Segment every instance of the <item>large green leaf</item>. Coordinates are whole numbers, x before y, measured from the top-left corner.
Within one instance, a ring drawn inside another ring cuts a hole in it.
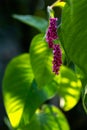
[[[48,44],[46,43],[43,35],[42,34],[38,34],[40,35],[35,36],[31,43],[30,50],[30,58],[33,71],[33,72],[35,76],[35,78],[39,88],[43,87],[44,86],[52,80],[52,78],[54,75],[52,71],[52,56],[53,58],[52,54],[52,50],[48,48]]]
[[[61,111],[57,108],[53,106],[42,106],[44,107],[40,110],[37,110],[35,115],[30,123],[31,124],[25,125],[23,127],[23,123],[22,126],[20,129],[21,130],[70,130],[69,125],[66,118],[65,117]]]
[[[60,72],[59,76],[55,76],[54,78],[53,85],[57,87],[57,92],[60,97],[60,105],[65,111],[69,110],[75,106],[77,104],[80,97],[81,91],[81,82],[77,77],[73,71],[66,67],[62,66]]]
[[[31,67],[29,59],[29,54],[23,54],[25,55],[21,55],[13,59],[9,64],[6,70],[5,75],[3,81],[3,92],[4,102],[7,113],[8,116],[13,127],[17,127],[20,123],[21,119],[25,121],[26,124],[29,123],[29,122],[35,111],[46,99],[47,101],[48,95],[51,96],[49,93],[45,94],[46,91],[44,90],[38,90],[36,82],[35,82],[33,73]]]
[[[48,24],[48,22],[44,19],[40,17],[29,15],[15,15],[17,14],[13,15],[14,18],[26,24],[34,27],[38,29],[39,31],[44,32],[45,32]]]
[[[3,92],[5,107],[9,118],[13,126],[17,126],[19,124],[24,108],[24,107],[26,103],[26,98],[29,90],[31,86],[31,84],[33,80],[34,76],[31,69],[29,61],[29,57],[28,54],[23,54],[25,55],[18,56],[18,57],[13,59],[9,64],[6,70],[5,75],[3,81]]]
[[[70,0],[70,7],[67,3],[63,9],[62,16],[62,35],[64,47],[67,54],[73,62],[77,64],[84,72],[85,73],[87,74],[87,59],[86,61],[87,55],[87,1],[85,0],[79,0],[81,1],[75,0]]]

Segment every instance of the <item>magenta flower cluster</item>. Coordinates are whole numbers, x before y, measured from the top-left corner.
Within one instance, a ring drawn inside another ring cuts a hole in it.
[[[61,51],[60,46],[59,44],[54,44],[53,47],[53,72],[55,72],[55,74],[59,74],[59,70],[62,63],[62,55]]]
[[[52,48],[53,46],[53,40],[56,40],[58,38],[57,33],[57,20],[59,19],[55,18],[50,18],[50,22],[46,35],[46,42],[48,42],[49,48]]]
[[[59,19],[55,18],[50,18],[50,21],[48,29],[46,33],[46,41],[48,44],[50,49],[51,47],[53,50],[53,63],[52,61],[53,65],[53,71],[56,75],[59,74],[60,67],[62,63],[62,53],[60,47],[60,45],[58,44],[54,44],[54,40],[58,39],[57,30],[57,20]]]

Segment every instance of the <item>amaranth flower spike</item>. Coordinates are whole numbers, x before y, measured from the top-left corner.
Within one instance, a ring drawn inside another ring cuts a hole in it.
[[[55,74],[59,74],[60,67],[62,63],[62,55],[61,51],[60,46],[59,44],[54,44],[53,47],[53,63],[52,61],[53,65],[53,72],[55,72]]]
[[[60,45],[59,44],[55,44],[54,41],[54,40],[58,39],[57,30],[57,20],[59,19],[55,18],[50,18],[50,21],[48,29],[46,33],[46,41],[48,44],[50,49],[51,47],[53,50],[53,63],[52,61],[53,65],[53,71],[55,74],[59,74],[59,70],[62,63],[62,53],[60,47]]]
[[[57,20],[59,19],[55,18],[50,18],[50,21],[48,29],[46,33],[46,42],[48,42],[49,48],[52,48],[53,44],[53,41],[57,39],[58,38],[57,33]]]

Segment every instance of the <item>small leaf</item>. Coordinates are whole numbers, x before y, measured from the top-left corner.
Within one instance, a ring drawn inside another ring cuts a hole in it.
[[[40,17],[29,15],[18,15],[14,14],[13,17],[14,18],[30,26],[32,26],[38,29],[39,31],[44,32],[45,32],[48,24],[48,22],[44,19]]]
[[[35,77],[35,79],[37,83],[39,88],[43,87],[49,83],[52,79],[54,75],[52,71],[52,50],[48,48],[48,44],[46,43],[42,34],[38,34],[40,35],[35,36],[31,43],[30,50],[30,58],[32,67]]]
[[[42,106],[44,107],[40,110],[37,110],[35,115],[30,123],[31,124],[25,125],[27,126],[23,126],[19,129],[22,130],[70,130],[68,122],[63,113],[57,108],[53,106]]]
[[[58,95],[61,97],[60,100],[60,106],[66,111],[67,111],[74,107],[77,103],[80,97],[81,89],[81,82],[77,77],[73,71],[66,67],[62,66],[60,70],[60,72],[59,76],[55,76],[54,81],[54,86],[58,87],[57,88]]]
[[[56,2],[52,4],[52,7],[64,7],[66,3],[59,0],[56,1]]]

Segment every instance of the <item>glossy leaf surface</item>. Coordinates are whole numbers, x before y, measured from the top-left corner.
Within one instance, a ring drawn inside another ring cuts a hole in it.
[[[31,43],[30,50],[30,58],[33,71],[34,75],[35,75],[35,79],[37,83],[39,88],[43,88],[41,87],[47,85],[47,83],[49,83],[52,79],[54,75],[52,71],[52,56],[53,58],[52,54],[52,50],[48,48],[48,44],[46,43],[43,35],[42,34],[38,34],[40,35],[35,36]]]
[[[3,91],[5,107],[9,118],[13,126],[17,126],[19,124],[25,105],[25,103],[28,92],[31,86],[31,84],[33,80],[34,76],[31,69],[29,61],[29,56],[26,54],[24,55],[19,56],[11,61],[8,66],[6,70],[5,75],[3,81]]]

